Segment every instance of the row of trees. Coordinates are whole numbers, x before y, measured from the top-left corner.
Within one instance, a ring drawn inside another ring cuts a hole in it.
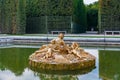
[[[25,33],[25,29],[26,23],[25,25],[26,21],[26,14],[25,9],[26,1],[24,0],[0,0],[0,32],[3,33],[19,34],[24,34]]]
[[[28,19],[30,17],[38,17],[47,15],[48,16],[56,16],[54,15],[60,16],[58,15],[63,16],[67,16],[72,15],[73,8],[72,7],[72,0],[69,0],[69,3],[68,0],[0,0],[0,33],[4,33],[17,34],[23,34],[25,33],[26,23],[26,19]]]
[[[86,30],[90,31],[93,27],[94,30],[98,30],[97,26],[98,24],[98,2],[94,2],[93,4],[88,5],[84,5],[83,0],[57,0],[58,1],[54,0],[46,0],[48,1],[44,0],[27,0],[27,7],[26,11],[28,19],[30,17],[38,17],[47,15],[50,16],[58,15],[63,16],[71,16],[72,14],[73,19],[73,23],[72,32],[75,33],[81,33],[86,31]],[[48,13],[45,13],[46,12]]]
[[[73,7],[74,8],[73,11],[73,23],[74,21],[73,25],[73,29],[72,27],[73,33],[84,33],[85,31],[89,31],[93,30],[97,31],[98,29],[98,10],[99,6],[98,1],[88,5],[84,5],[83,0],[74,0]]]
[[[71,17],[73,13],[73,0],[27,0],[26,9],[27,21],[26,32],[29,33],[47,33],[52,31],[59,30],[59,31],[64,30],[68,32],[72,31],[70,30],[71,28],[70,29],[71,25],[70,27],[71,23]],[[34,24],[34,28],[33,26]]]
[[[92,3],[94,4],[86,5],[87,17],[87,29],[89,32],[92,28],[93,29],[96,31],[98,30],[98,12],[99,6],[98,1],[96,2]]]
[[[89,31],[89,27],[88,28],[87,25],[88,22],[88,26],[93,26],[91,27],[98,25],[96,24],[98,23],[93,21],[97,21],[97,13],[98,9],[97,5],[99,5],[96,3],[91,5],[85,6],[83,2],[83,0],[50,0],[0,0],[0,32],[2,33],[19,34],[24,34],[26,29],[26,22],[30,20],[26,20],[32,17],[38,17],[47,15],[48,16],[73,16],[73,26],[72,31],[73,29],[73,33],[77,33],[84,32],[88,29]],[[93,18],[94,16],[94,20]],[[94,22],[91,22],[92,21]]]
[[[27,0],[26,3],[27,3],[26,6],[27,4],[26,9],[27,17],[37,17],[46,15],[50,16],[57,15],[66,16],[71,15],[73,10],[71,9],[73,9],[72,6],[73,3],[72,0]]]
[[[120,7],[119,0],[100,0],[99,3],[100,3],[99,16],[99,29],[100,33],[103,33],[105,31],[120,31]]]
[[[86,31],[87,23],[86,11],[85,6],[83,2],[83,0],[74,0],[73,7],[74,8],[73,11],[73,25],[72,32],[75,33],[84,33]]]

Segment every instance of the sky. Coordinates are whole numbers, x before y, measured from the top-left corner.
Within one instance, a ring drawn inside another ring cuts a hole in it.
[[[94,2],[99,0],[84,0],[84,3],[87,4],[93,3]]]

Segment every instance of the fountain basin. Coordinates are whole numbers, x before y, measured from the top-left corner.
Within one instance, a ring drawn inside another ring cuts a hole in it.
[[[30,55],[29,59],[29,63],[31,67],[40,68],[38,69],[54,70],[72,70],[83,69],[93,67],[95,66],[95,60],[96,58],[92,55],[85,51],[83,50],[85,49],[80,48],[78,43],[74,42],[70,45],[69,44],[65,44],[65,42],[63,40],[64,35],[62,34],[61,34],[57,37],[59,38],[53,39],[50,43],[50,44],[45,45],[41,46],[41,48],[33,53],[34,54]]]
[[[68,63],[53,63],[45,62],[34,60],[31,59],[29,62],[30,66],[38,69],[52,70],[71,70],[84,69],[92,67],[95,67],[95,59],[92,55],[88,55],[92,58],[88,60],[82,60],[84,61],[80,60],[82,61],[79,60],[78,62]]]

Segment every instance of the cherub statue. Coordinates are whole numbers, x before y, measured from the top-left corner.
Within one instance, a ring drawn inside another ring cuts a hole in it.
[[[71,46],[72,48],[71,52],[80,58],[83,57],[79,54],[81,53],[80,50],[78,43],[74,42],[73,42]]]
[[[45,45],[41,46],[41,48],[37,51],[35,53],[36,56],[38,53],[38,56],[40,52],[41,53],[45,55],[44,57],[47,58],[52,57],[52,54],[56,52],[61,53],[63,53],[65,50],[65,44],[63,40],[64,36],[64,34],[60,33],[58,37],[58,38],[51,40],[50,44]]]
[[[64,36],[64,34],[60,33],[58,36],[58,38],[51,40],[51,44],[55,44],[64,45],[65,44],[63,40]]]
[[[65,42],[63,41],[64,35],[65,34],[60,33],[58,37],[58,38],[51,40],[51,42],[50,43],[56,47],[54,49],[59,51],[60,53],[65,50]]]

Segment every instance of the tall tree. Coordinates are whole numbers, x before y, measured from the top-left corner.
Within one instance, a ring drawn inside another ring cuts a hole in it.
[[[119,31],[120,29],[120,6],[119,2],[120,2],[119,0],[99,0],[100,5],[99,10],[99,32],[102,33],[107,30],[108,31],[112,31],[110,30],[115,31]]]
[[[10,5],[11,9],[11,13],[12,19],[11,18],[12,22],[12,26],[11,30],[12,28],[11,32],[12,34],[16,34],[17,32],[17,26],[18,28],[17,23],[17,19],[18,15],[17,17],[18,7],[18,0],[11,0],[11,7]]]
[[[0,32],[3,33],[4,20],[4,0],[0,0]]]
[[[10,31],[11,27],[11,1],[9,0],[0,0],[0,32],[3,33],[10,33],[11,29]]]
[[[26,0],[19,0],[18,5],[17,18],[17,32],[15,33],[20,34],[24,34],[25,33],[26,21]]]
[[[74,3],[73,8],[74,6],[73,15],[73,20],[74,24],[73,29],[73,33],[82,33],[86,31],[87,22],[86,19],[86,11],[85,6],[83,2],[83,0],[74,0],[74,1],[73,5]]]
[[[94,4],[86,5],[87,13],[87,21],[88,27],[87,25],[87,30],[90,31],[91,29],[98,30],[97,25],[98,27],[98,1],[96,2],[92,3]]]
[[[27,0],[0,0],[0,32],[3,33],[17,34],[21,34],[25,32],[26,17],[25,8],[26,2],[25,1]]]

